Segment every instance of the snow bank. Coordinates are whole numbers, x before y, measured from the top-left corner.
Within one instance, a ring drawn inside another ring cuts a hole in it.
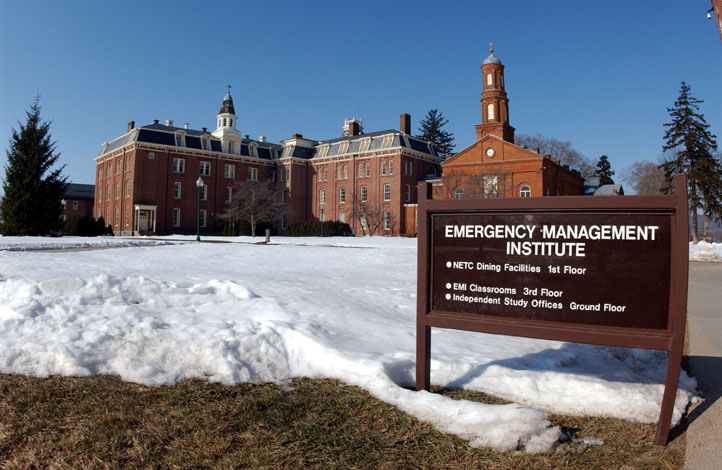
[[[690,261],[711,262],[722,262],[722,243],[709,243],[701,240],[698,244],[690,243],[690,250],[689,259]]]
[[[171,243],[171,241],[161,240],[155,240],[139,238],[126,239],[113,237],[16,237],[0,237],[0,251],[23,251],[46,250],[60,250],[90,248],[105,248],[139,246],[150,246],[165,245]]]
[[[549,450],[559,437],[559,428],[551,427],[545,412],[613,417],[653,423],[658,417],[666,369],[666,353],[603,347],[433,329],[431,379],[436,384],[484,391],[520,403],[501,406],[485,405],[407,389],[415,383],[415,314],[416,258],[415,239],[374,239],[368,247],[184,243],[164,246],[58,253],[0,251],[0,372],[44,376],[52,374],[73,375],[118,374],[125,380],[152,385],[171,384],[193,376],[226,384],[275,382],[283,385],[295,377],[335,378],[360,387],[445,432],[456,434],[476,445],[501,450],[523,449],[530,452]],[[696,385],[683,371],[674,416],[678,420]]]

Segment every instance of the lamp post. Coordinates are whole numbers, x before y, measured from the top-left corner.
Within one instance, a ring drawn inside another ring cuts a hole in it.
[[[198,198],[197,211],[197,232],[196,241],[200,241],[200,193],[201,189],[204,185],[204,181],[203,181],[202,177],[199,176],[198,180],[196,182]]]

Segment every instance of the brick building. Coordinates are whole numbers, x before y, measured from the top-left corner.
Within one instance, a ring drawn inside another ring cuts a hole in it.
[[[62,215],[63,221],[70,217],[87,217],[92,218],[94,214],[94,196],[95,186],[88,184],[77,184],[72,183],[68,184],[61,203],[63,208]]]
[[[308,220],[339,220],[348,223],[356,233],[396,234],[404,233],[403,204],[416,202],[416,182],[431,175],[440,175],[440,160],[427,143],[411,136],[410,116],[401,114],[399,130],[388,130],[364,134],[361,122],[354,119],[345,121],[342,135],[334,139],[317,141],[296,134],[279,144],[269,143],[264,136],[255,141],[237,130],[238,121],[230,91],[225,96],[213,131],[174,127],[173,121],[159,122],[136,128],[134,122],[129,123],[125,134],[105,144],[96,159],[95,213],[102,215],[118,235],[195,232],[200,203],[200,228],[204,233],[217,233],[221,231],[236,188],[243,181],[272,181],[279,203],[286,208],[275,223],[282,231],[287,223]]]
[[[476,125],[476,142],[442,162],[442,178],[431,179],[434,199],[468,198],[526,197],[580,195],[584,193],[584,179],[581,174],[547,155],[541,155],[538,149],[527,149],[514,144],[514,129],[509,122],[509,100],[505,91],[504,66],[490,48],[490,54],[482,64],[481,124]],[[407,235],[416,235],[416,204],[407,204],[404,216]]]

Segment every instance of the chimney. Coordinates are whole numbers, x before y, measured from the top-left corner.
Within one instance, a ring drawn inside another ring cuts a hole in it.
[[[539,154],[540,154],[540,148],[538,147],[533,147],[532,150],[534,153]]]
[[[349,136],[355,136],[360,135],[360,127],[359,122],[355,121],[350,122],[349,131]]]
[[[184,129],[188,129],[189,127],[189,123],[184,123]]]
[[[158,124],[159,122],[158,118],[157,120],[156,118],[154,121],[154,124]]]
[[[135,123],[134,121],[129,121],[127,125],[127,132],[129,132],[134,129]]]
[[[266,136],[259,136],[259,142],[266,142]]]
[[[406,113],[402,113],[401,115],[400,113],[400,131],[405,134],[410,135],[411,133],[411,117],[410,115]]]
[[[174,122],[173,120],[168,119],[167,121],[166,119],[165,125],[169,127],[172,127]]]
[[[205,127],[203,127],[202,130],[203,132],[207,132],[207,128]]]
[[[561,165],[561,161],[557,159],[558,160],[553,160],[555,164],[562,166]]]
[[[297,139],[301,139],[303,138],[302,134],[301,134],[296,133],[292,135],[292,138]]]

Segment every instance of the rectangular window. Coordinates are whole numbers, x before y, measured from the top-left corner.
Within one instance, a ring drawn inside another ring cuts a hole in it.
[[[324,205],[325,203],[325,190],[321,189],[323,190],[320,190],[320,195],[319,199],[320,205]]]
[[[131,182],[129,178],[126,182],[126,198],[130,197],[130,194]]]
[[[72,206],[73,210],[78,210],[78,201],[74,200]]]
[[[388,164],[388,173],[389,175],[393,175],[393,161],[390,160]]]
[[[99,203],[102,202],[102,187],[99,187],[97,192],[98,194],[97,198]],[[99,213],[100,215],[100,212]]]
[[[120,183],[116,183],[116,199],[120,199]]]
[[[271,174],[270,179],[272,183],[275,183],[277,178],[276,177],[276,170],[271,170]]]
[[[289,192],[290,191],[286,188],[285,187],[282,191],[282,199],[281,201],[283,205],[288,204]]]
[[[226,187],[225,190],[225,203],[230,204],[232,201],[232,187]]]
[[[391,226],[390,221],[390,212],[388,211],[384,211],[383,216],[383,224],[384,230],[390,230]]]
[[[257,181],[258,179],[258,169],[253,167],[249,167],[251,168],[248,168],[248,179],[252,181]]]
[[[409,202],[411,199],[411,186],[407,184],[406,187],[406,199],[405,197],[406,202]]]
[[[207,211],[205,210],[200,210],[200,227],[205,228],[207,224]]]
[[[341,177],[342,173],[342,169],[341,165],[338,165],[337,168],[337,180],[339,180],[343,177]]]
[[[327,173],[327,167],[324,167],[323,172],[324,177],[323,180],[326,181],[328,180]]]
[[[287,222],[287,214],[283,213],[281,219],[281,228],[282,230],[286,228]]]
[[[348,179],[348,166],[346,165],[343,166],[343,171],[344,179]]]
[[[210,176],[211,172],[211,163],[209,162],[201,161],[200,164],[200,169],[199,174],[202,176]]]
[[[181,197],[181,183],[179,182],[175,182],[174,185],[173,194],[173,198],[176,199],[180,199]]]
[[[152,160],[155,158],[155,154],[152,152],[151,151],[148,155],[148,157],[151,161]]]
[[[369,177],[370,173],[369,172],[369,163],[366,163],[365,166],[365,176],[368,177]]]
[[[339,191],[339,203],[345,203],[345,197],[346,191],[345,193],[345,188],[340,188]]]
[[[320,167],[318,170],[318,176],[317,180],[318,182],[322,182],[323,180],[323,171]]]
[[[361,202],[366,202],[367,200],[367,186],[361,186]]]
[[[200,189],[200,197],[202,201],[206,201],[207,200],[208,190],[208,186],[204,184]]]
[[[381,175],[386,175],[386,163],[387,162],[383,161],[381,163]]]
[[[98,167],[97,176],[97,180],[102,180],[103,170],[102,166],[100,166]]]
[[[172,223],[173,227],[179,227],[180,225],[180,209],[178,208],[174,208],[173,210]]]
[[[385,184],[384,187],[384,201],[390,201],[391,199],[391,191],[390,184]]]
[[[185,159],[179,158],[174,158],[173,161],[173,170],[172,168],[173,173],[177,173],[182,174],[184,173],[185,165]]]
[[[109,200],[111,199],[111,188],[109,183],[107,186],[106,199]]]
[[[129,226],[130,222],[129,221],[130,213],[130,209],[131,208],[127,207],[125,209],[125,221],[124,225],[127,226]]]
[[[114,225],[118,227],[119,227],[120,221],[120,215],[119,208],[116,208],[115,211]]]
[[[359,163],[358,172],[358,177],[359,177],[363,176],[363,163]]]

